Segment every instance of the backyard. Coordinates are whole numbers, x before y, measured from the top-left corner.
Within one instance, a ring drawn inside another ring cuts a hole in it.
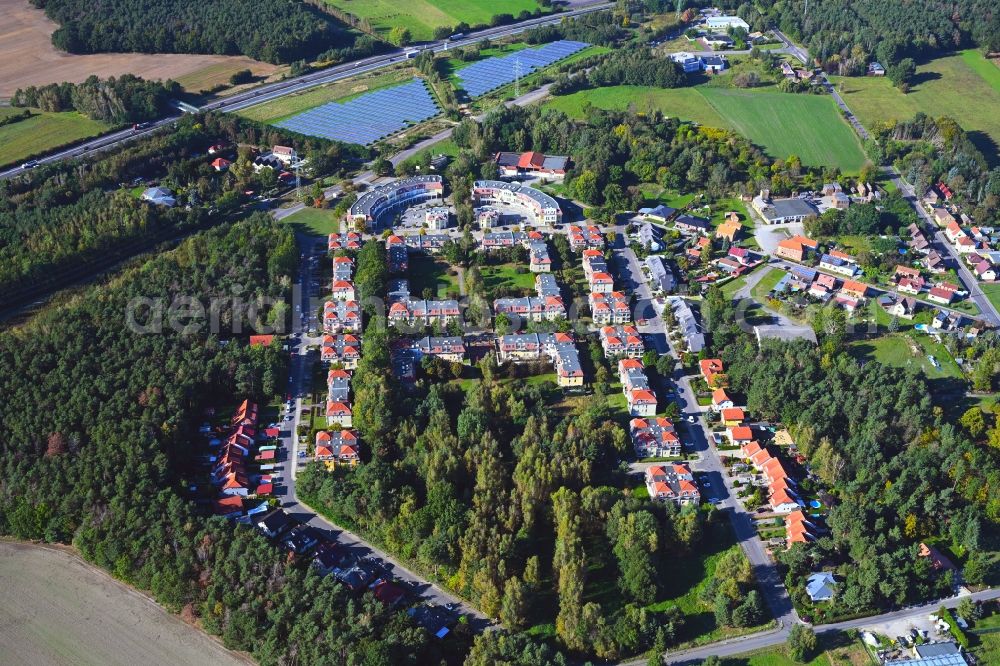
[[[506,264],[481,266],[480,271],[487,293],[495,293],[499,290],[506,289],[508,294],[512,291],[518,291],[533,295],[535,290],[535,274],[528,271],[524,266],[511,263]]]
[[[447,261],[427,254],[418,253],[410,255],[409,266],[409,274],[410,292],[416,296],[420,296],[426,292],[436,296],[444,296],[448,294],[457,294],[459,290],[459,279],[457,274]]]

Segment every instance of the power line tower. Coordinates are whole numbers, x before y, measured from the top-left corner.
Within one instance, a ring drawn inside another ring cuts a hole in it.
[[[293,148],[291,155],[291,160],[294,170],[296,182],[296,200],[301,201],[301,186],[300,165],[300,161],[297,155],[297,151]]]
[[[516,57],[514,63],[514,67],[513,69],[515,77],[515,98],[520,96],[520,80],[522,73],[522,67],[521,62],[519,57]]]

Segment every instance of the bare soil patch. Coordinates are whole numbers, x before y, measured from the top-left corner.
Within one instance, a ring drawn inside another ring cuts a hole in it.
[[[104,77],[131,73],[147,79],[173,79],[197,73],[210,67],[217,68],[210,73],[224,75],[224,83],[230,74],[240,69],[249,68],[256,74],[266,76],[273,74],[277,67],[242,56],[193,55],[177,54],[108,54],[76,55],[59,51],[52,46],[50,38],[57,25],[25,0],[0,0],[0,98],[10,97],[16,89],[32,85],[41,85],[65,81],[79,82],[94,74]]]
[[[41,665],[211,664],[227,666],[244,666],[250,662],[224,648],[211,638],[185,623],[144,596],[83,561],[69,550],[0,541],[0,588],[5,591],[5,601],[0,606],[0,663]]]

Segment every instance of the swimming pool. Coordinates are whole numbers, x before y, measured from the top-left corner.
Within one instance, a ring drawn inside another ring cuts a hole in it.
[[[809,501],[809,507],[812,508],[817,509],[822,507],[822,503],[819,501],[814,499]]]

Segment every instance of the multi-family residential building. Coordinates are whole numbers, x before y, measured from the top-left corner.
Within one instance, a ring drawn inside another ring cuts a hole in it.
[[[613,291],[609,293],[591,292],[588,297],[592,320],[595,325],[623,324],[631,321],[632,317],[628,298],[623,292]]]
[[[575,251],[580,251],[588,248],[597,249],[603,249],[605,245],[605,238],[597,226],[591,225],[584,227],[576,225],[570,225],[567,231],[571,249]]]
[[[641,358],[645,350],[642,338],[635,326],[603,326],[599,332],[602,346],[606,357],[614,357],[623,356],[631,358]]]
[[[334,300],[325,302],[323,318],[323,331],[331,334],[344,333],[358,333],[361,328],[361,309],[359,304],[352,300]]]
[[[361,344],[361,337],[354,334],[347,333],[339,335],[325,334],[322,339],[321,348],[321,361],[338,364],[349,370],[355,369],[360,358]]]
[[[630,432],[635,452],[638,458],[676,456],[681,455],[681,442],[671,421],[663,416],[654,418],[633,418],[630,422]]]
[[[570,334],[563,333],[528,333],[502,335],[498,340],[498,356],[500,362],[512,361],[521,362],[547,358],[553,363],[556,371],[558,385],[562,387],[582,386],[584,377],[577,349]]]
[[[514,247],[525,243],[528,238],[526,232],[514,231],[496,231],[484,233],[481,243],[481,247],[485,250],[490,250],[508,248]]]
[[[390,305],[388,313],[388,323],[393,326],[432,326],[437,325],[444,326],[460,320],[460,308],[458,302],[453,299],[435,300],[413,299],[408,297],[401,300],[397,300]]]
[[[560,296],[549,296],[544,298],[536,297],[518,297],[502,298],[494,300],[494,312],[518,317],[523,320],[536,322],[553,321],[566,316],[566,308]]]
[[[354,260],[347,256],[335,256],[332,261],[332,277],[334,281],[341,280],[349,281],[352,280],[354,265]]]
[[[450,238],[447,234],[439,234],[419,233],[401,236],[409,249],[427,252],[435,252],[441,249],[447,243]]]
[[[360,461],[360,449],[357,435],[351,430],[343,429],[338,431],[321,431],[317,432],[315,444],[315,459],[322,461],[332,461],[352,467],[357,465]]]
[[[347,216],[349,221],[360,223],[371,229],[379,228],[389,221],[392,216],[416,204],[440,200],[443,195],[443,179],[437,175],[421,175],[402,179],[372,189],[360,196],[350,208]]]
[[[463,363],[465,359],[466,348],[462,336],[452,336],[444,337],[438,336],[426,336],[413,343],[413,348],[419,355],[435,357],[452,363]]]
[[[542,240],[535,240],[528,243],[530,262],[529,266],[531,271],[537,273],[547,273],[551,271],[552,267],[552,262],[548,250],[547,244]]]
[[[560,296],[561,292],[560,288],[556,280],[555,276],[550,273],[540,273],[535,275],[535,284],[536,292],[540,299],[552,296]]]
[[[341,300],[352,301],[356,300],[356,294],[354,285],[352,281],[334,279],[331,286],[331,295],[334,300]]]
[[[481,180],[473,182],[472,197],[474,206],[513,207],[524,213],[527,220],[533,224],[550,226],[560,223],[562,216],[562,211],[554,198],[538,190],[521,184],[492,180]]]
[[[360,249],[362,242],[362,235],[356,232],[347,232],[345,233],[331,233],[328,237],[328,251],[346,250],[351,251],[355,251]]]
[[[645,474],[646,485],[650,498],[656,501],[670,501],[680,504],[700,503],[700,492],[689,467],[683,463],[674,463],[648,467]]]

